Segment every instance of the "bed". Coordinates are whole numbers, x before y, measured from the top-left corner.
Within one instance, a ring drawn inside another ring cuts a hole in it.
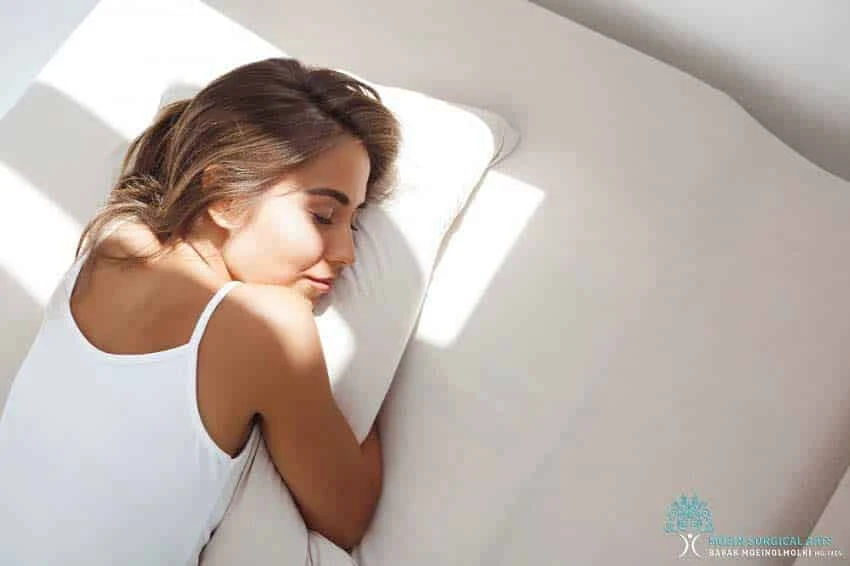
[[[683,552],[709,553],[708,536],[831,536],[829,548],[850,552],[850,358],[845,347],[850,339],[850,183],[805,160],[762,127],[727,95],[678,70],[528,2],[516,0],[410,3],[377,0],[368,3],[317,1],[260,4],[213,0],[192,7],[216,13],[223,34],[240,25],[299,58],[501,113],[523,134],[522,146],[490,172],[451,231],[436,268],[419,319],[380,414],[385,466],[384,491],[372,524],[355,557],[362,566],[453,564],[673,564]],[[697,511],[712,523],[712,531],[682,528],[670,519]],[[793,554],[752,558],[752,564],[792,564]],[[109,69],[92,70],[91,80],[108,80]],[[190,21],[164,17],[162,26],[188,25]],[[44,89],[43,105],[61,104]],[[706,535],[691,544],[685,533]],[[40,172],[48,180],[57,181],[57,172]],[[76,159],[73,148],[60,162]]]

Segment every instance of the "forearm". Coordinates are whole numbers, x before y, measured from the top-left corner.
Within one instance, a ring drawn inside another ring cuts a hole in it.
[[[367,506],[360,522],[356,540],[347,551],[351,552],[353,547],[360,543],[373,518],[382,490],[382,453],[377,424],[376,421],[361,446],[362,455],[367,477],[367,488],[366,492]]]
[[[383,465],[382,458],[382,452],[377,422],[376,420],[369,433],[362,443],[361,448],[366,464],[376,482],[379,493],[382,483],[382,469]]]
[[[349,506],[346,510],[338,507],[333,516],[318,517],[302,511],[302,515],[308,528],[322,534],[349,553],[359,544],[372,520],[382,490],[382,457],[377,425],[375,425],[360,446],[362,458],[358,473],[348,477],[352,480],[344,499]]]

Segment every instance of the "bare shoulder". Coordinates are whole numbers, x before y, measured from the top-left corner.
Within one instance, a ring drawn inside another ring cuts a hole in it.
[[[232,300],[234,309],[231,313],[235,318],[234,322],[243,323],[252,326],[256,325],[260,328],[278,329],[281,324],[304,322],[305,317],[312,317],[312,307],[311,302],[295,291],[286,287],[248,283],[242,283],[229,292],[229,296]]]
[[[220,334],[226,336],[231,367],[240,374],[239,380],[248,394],[248,401],[256,412],[262,413],[263,401],[267,399],[270,391],[279,388],[282,380],[303,374],[304,368],[324,364],[318,332],[315,322],[310,301],[293,290],[278,286],[245,283],[230,290],[228,301],[219,321]]]
[[[233,289],[230,293],[232,300],[229,315],[232,319],[234,336],[248,348],[259,348],[253,353],[264,354],[263,348],[279,349],[282,345],[301,346],[309,345],[311,336],[316,330],[310,301],[295,291],[284,287],[270,285],[242,284]]]

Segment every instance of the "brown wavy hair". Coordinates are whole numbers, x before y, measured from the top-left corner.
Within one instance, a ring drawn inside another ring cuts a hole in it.
[[[103,208],[87,223],[79,239],[76,255],[98,248],[108,229],[117,221],[130,218],[149,227],[163,246],[150,254],[103,258],[141,262],[159,255],[187,236],[197,218],[216,200],[230,199],[238,209],[246,210],[281,177],[348,137],[358,138],[369,155],[370,165],[366,200],[374,204],[389,196],[397,180],[395,164],[401,141],[400,124],[374,88],[353,77],[331,69],[310,67],[293,58],[271,58],[240,66],[215,79],[193,97],[164,105],[148,128],[130,143],[117,179]]]

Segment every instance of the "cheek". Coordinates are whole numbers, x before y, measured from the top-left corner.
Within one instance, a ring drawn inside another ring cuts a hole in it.
[[[321,233],[310,217],[302,211],[281,208],[265,210],[235,235],[223,250],[228,267],[239,279],[252,282],[276,284],[287,284],[320,261],[324,253],[324,244]]]
[[[278,259],[278,263],[287,265],[294,270],[301,270],[312,266],[323,256],[324,244],[320,230],[315,224],[309,214],[297,209],[287,208],[266,216],[261,224],[262,230],[262,237],[273,249],[268,250],[271,256]]]
[[[279,228],[279,241],[278,256],[294,265],[303,268],[312,266],[322,258],[324,250],[324,243],[321,235],[313,224],[302,220]]]

